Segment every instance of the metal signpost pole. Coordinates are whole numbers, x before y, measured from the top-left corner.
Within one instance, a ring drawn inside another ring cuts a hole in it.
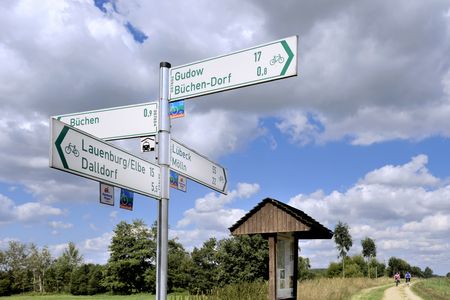
[[[169,62],[160,62],[160,90],[159,105],[160,111],[159,115],[160,121],[159,131],[158,163],[161,169],[161,199],[159,202],[158,219],[157,248],[157,279],[156,292],[157,300],[167,300],[168,249],[168,212],[169,194],[170,186],[169,182],[170,172],[170,154],[169,150],[170,138],[170,122],[168,97],[169,93],[169,70],[171,66]]]

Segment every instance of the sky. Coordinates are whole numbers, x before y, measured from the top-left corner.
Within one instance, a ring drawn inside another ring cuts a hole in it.
[[[98,182],[49,168],[50,116],[155,101],[159,98],[159,62],[166,61],[174,66],[222,55],[298,34],[298,76],[281,80],[186,100],[186,117],[172,120],[172,137],[227,168],[229,193],[225,196],[189,180],[186,193],[171,189],[169,205],[169,235],[191,250],[211,237],[229,238],[229,227],[267,196],[298,208],[333,231],[339,220],[348,224],[354,242],[349,255],[361,253],[361,240],[367,236],[375,240],[378,259],[387,263],[390,256],[398,257],[422,268],[428,266],[438,275],[450,272],[450,61],[450,1],[256,1],[41,0],[0,0],[0,249],[5,249],[12,240],[49,247],[54,256],[58,256],[70,240],[78,246],[86,262],[106,263],[113,230],[117,222],[141,219],[150,226],[157,218],[157,200],[136,195],[133,212],[114,207],[100,204]],[[334,240],[300,240],[301,256],[310,257],[312,268],[323,268],[338,260]],[[113,143],[140,156],[138,138]],[[144,154],[143,159],[154,160],[153,154]]]

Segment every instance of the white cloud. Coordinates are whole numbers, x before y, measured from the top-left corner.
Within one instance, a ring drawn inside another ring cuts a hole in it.
[[[276,124],[277,128],[283,133],[289,136],[292,142],[302,145],[308,144],[317,139],[318,134],[319,135],[320,131],[319,127],[311,122],[308,118],[307,114],[300,111],[288,111],[281,117],[281,121]]]
[[[259,123],[257,115],[252,114],[244,114],[237,112],[233,112],[216,109],[213,109],[206,112],[199,111],[187,112],[186,118],[173,120],[173,135],[178,140],[202,154],[213,158],[224,155],[231,152],[234,152],[250,142],[262,134],[262,132],[258,127]]]
[[[361,239],[368,236],[376,240],[378,251],[378,257],[382,260],[394,256],[403,258],[424,268],[425,260],[418,257],[426,257],[426,253],[434,253],[443,248],[447,249],[450,244],[450,200],[450,185],[439,186],[442,180],[430,174],[426,167],[428,160],[427,155],[420,155],[412,158],[408,163],[398,166],[388,165],[367,173],[364,178],[344,192],[333,191],[329,194],[319,191],[308,195],[300,194],[290,199],[289,204],[300,209],[332,230],[339,220],[349,224],[354,245],[349,254],[360,252],[361,248],[359,244]],[[308,248],[304,246],[306,256],[311,255],[313,265],[326,267],[330,260],[337,260],[331,256],[314,256],[315,250],[322,251],[331,251],[334,247],[334,243],[323,241],[319,246],[328,245],[321,249],[318,245],[307,243]],[[432,259],[428,262],[435,271],[442,273],[450,267],[450,256],[448,250],[442,259],[448,262],[441,264]]]
[[[49,250],[51,253],[53,257],[59,257],[64,251],[68,246],[68,243],[64,243],[60,244],[52,245],[48,246]]]
[[[111,221],[115,221],[117,218],[118,211],[112,211],[109,215]]]
[[[226,230],[246,213],[243,209],[229,208],[227,206],[237,199],[248,199],[257,193],[260,188],[258,184],[238,183],[236,189],[231,191],[226,195],[210,193],[195,201],[195,207],[185,211],[182,219],[177,222],[176,230],[171,230],[171,235],[178,238],[187,248],[191,248],[200,244],[208,238],[212,236],[219,238],[227,236],[230,233]]]
[[[363,179],[363,183],[369,184],[377,184],[401,186],[432,186],[439,183],[439,179],[430,174],[425,166],[428,162],[428,157],[425,155],[420,155],[412,158],[411,162],[401,166],[396,166],[388,165],[368,173]]]
[[[45,220],[51,216],[60,216],[66,214],[62,209],[47,205],[37,202],[27,202],[20,205],[16,205],[14,201],[5,196],[0,193],[0,224],[5,223],[16,221],[28,223],[31,222],[39,222]]]
[[[108,248],[111,242],[113,236],[113,232],[105,232],[100,236],[93,238],[89,238],[80,243],[78,246],[80,248],[80,252],[83,254],[85,262],[90,263],[97,263],[102,264],[106,263],[109,257],[110,253]]]
[[[73,227],[73,224],[71,223],[65,223],[61,221],[51,221],[47,223],[51,228],[56,229],[69,229]]]
[[[450,233],[450,215],[445,215],[438,213],[433,215],[424,217],[422,220],[418,221],[408,222],[402,226],[402,230],[413,232],[417,232],[421,231],[425,228],[430,232],[442,231]]]
[[[64,211],[58,208],[36,202],[29,202],[15,207],[15,213],[18,220],[22,222],[26,222],[39,221],[50,216],[60,216],[64,214]]]

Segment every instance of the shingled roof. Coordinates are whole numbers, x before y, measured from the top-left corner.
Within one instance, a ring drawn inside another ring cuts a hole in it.
[[[302,211],[272,198],[266,198],[233,225],[229,229],[232,235],[255,234],[265,234],[281,232],[292,233],[299,239],[331,239],[334,233],[325,227]]]

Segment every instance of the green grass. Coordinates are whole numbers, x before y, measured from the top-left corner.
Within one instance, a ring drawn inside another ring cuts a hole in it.
[[[59,294],[54,295],[48,294],[50,295],[15,295],[7,297],[0,297],[0,299],[17,300],[76,300],[116,300],[114,299],[121,300],[150,300],[154,300],[156,296],[148,294],[141,294],[125,296],[100,295],[88,296],[75,296],[71,295]]]
[[[412,286],[414,292],[425,300],[446,300],[450,299],[450,278],[433,278],[418,282]]]
[[[63,294],[56,294],[40,295],[31,294],[27,295],[16,295],[5,297],[0,297],[0,299],[9,300],[154,300],[156,295],[146,294],[124,295],[125,296],[113,295],[104,295],[82,296],[78,296]],[[168,300],[203,300],[202,296],[189,296],[186,294],[168,294]]]
[[[389,284],[378,287],[372,288],[362,292],[363,293],[358,294],[351,298],[353,300],[380,300],[383,298],[385,290],[394,285],[392,284]]]
[[[352,296],[361,292],[362,290],[387,284],[392,281],[388,278],[385,277],[376,279],[360,278],[323,278],[303,281],[298,286],[297,300],[315,300],[319,299],[336,300],[351,299]]]

